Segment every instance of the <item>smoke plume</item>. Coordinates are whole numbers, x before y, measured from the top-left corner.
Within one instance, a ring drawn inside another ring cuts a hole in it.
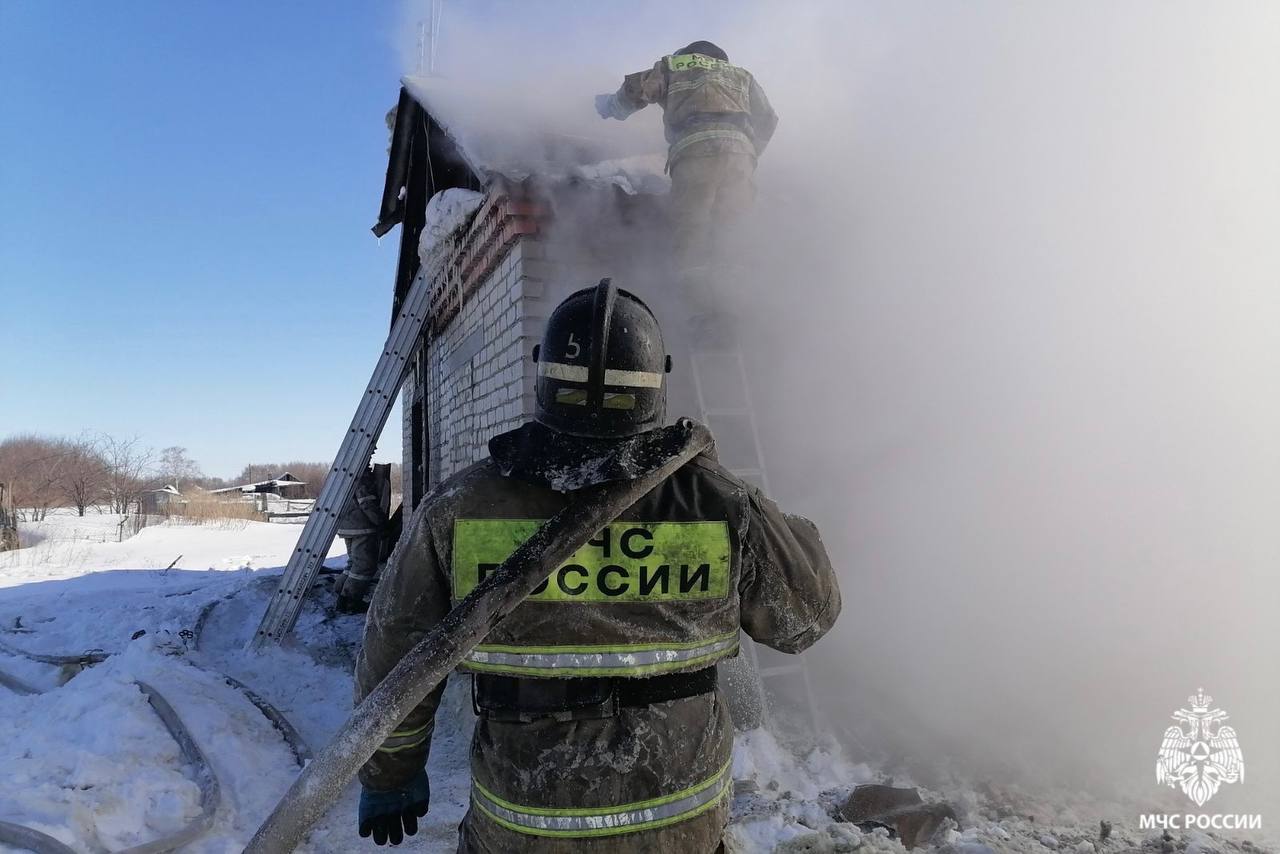
[[[1280,678],[1280,240],[1280,9],[1260,4],[1168,2],[944,5],[889,1],[864,3],[447,3],[436,58],[442,78],[493,91],[475,101],[476,125],[501,127],[511,103],[575,127],[597,122],[590,99],[693,39],[713,39],[762,83],[782,121],[759,166],[757,204],[742,233],[736,307],[748,327],[748,352],[773,488],[782,505],[816,519],[840,568],[846,610],[837,629],[814,650],[824,718],[857,749],[979,777],[1016,773],[1027,780],[1155,793],[1154,759],[1170,715],[1200,686],[1231,714],[1249,773],[1213,803],[1225,813],[1280,804]],[[607,129],[663,151],[657,107]],[[418,64],[413,35],[428,3],[405,7],[405,71]]]

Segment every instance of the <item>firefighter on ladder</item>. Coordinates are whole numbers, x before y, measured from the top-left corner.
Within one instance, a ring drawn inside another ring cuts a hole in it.
[[[671,177],[675,264],[678,274],[698,307],[709,310],[715,307],[709,291],[710,265],[714,263],[716,247],[726,227],[747,210],[755,197],[754,176],[757,161],[773,135],[778,119],[760,85],[748,70],[730,64],[726,52],[709,41],[696,41],[671,55],[662,57],[652,68],[626,76],[617,92],[596,97],[596,108],[601,117],[623,120],[651,103],[663,107],[665,135],[669,145],[667,167]]]
[[[724,697],[717,688],[717,663],[737,654],[740,628],[758,641],[789,654],[804,651],[832,627],[842,603],[835,575],[814,524],[789,514],[717,463],[709,450],[680,469],[575,554],[464,659],[478,716],[470,757],[473,782],[470,808],[460,828],[460,852],[714,852],[721,849],[731,790],[732,726]],[[605,281],[569,296],[552,314],[537,350],[536,420],[490,441],[490,457],[453,476],[422,502],[373,597],[356,672],[356,701],[363,699],[456,603],[582,488],[641,475],[647,462],[632,454],[641,433],[664,425],[666,372],[671,368],[656,320],[643,301]],[[359,834],[396,845],[415,831],[430,802],[426,763],[442,685],[404,720],[361,770]]]

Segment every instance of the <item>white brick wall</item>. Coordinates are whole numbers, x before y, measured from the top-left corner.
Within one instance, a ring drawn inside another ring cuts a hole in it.
[[[413,445],[411,403],[425,395],[428,489],[487,454],[487,441],[495,434],[515,427],[533,414],[535,371],[529,357],[534,345],[540,340],[548,314],[570,292],[593,285],[603,276],[612,276],[618,285],[638,291],[663,318],[663,310],[655,301],[665,283],[654,279],[654,259],[669,253],[669,240],[662,228],[638,228],[637,223],[663,223],[662,199],[633,197],[628,204],[618,206],[615,193],[584,197],[579,189],[561,188],[552,191],[555,218],[539,224],[539,236],[521,238],[437,339],[429,342],[420,371],[411,377],[404,392],[406,496],[409,503]],[[677,313],[668,320],[681,321]]]
[[[531,238],[523,238],[508,252],[441,334],[428,343],[422,381],[426,388],[429,486],[433,486],[486,455],[490,437],[518,426],[532,414],[534,369],[529,357],[533,347],[540,339],[546,320],[546,268],[532,270],[540,276],[534,280],[529,269],[536,258],[542,266],[540,244]],[[411,466],[411,437],[406,434],[405,466]],[[405,389],[405,402],[412,400],[413,389]]]

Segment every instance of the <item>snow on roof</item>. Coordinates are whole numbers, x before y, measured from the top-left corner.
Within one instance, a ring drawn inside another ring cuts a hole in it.
[[[455,80],[407,76],[401,81],[410,94],[455,141],[474,173],[487,179],[496,175],[519,181],[533,176],[557,181],[575,179],[599,186],[615,185],[630,194],[660,194],[669,191],[669,180],[665,173],[665,144],[657,110],[641,112],[626,122],[600,120],[590,101],[568,96],[562,102],[542,95],[535,104],[516,89],[470,84]]]
[[[419,240],[420,263],[430,270],[433,258],[442,263],[448,251],[437,253],[436,249],[462,228],[470,223],[473,216],[484,201],[484,194],[461,188],[448,188],[432,195],[427,205],[424,223]]]

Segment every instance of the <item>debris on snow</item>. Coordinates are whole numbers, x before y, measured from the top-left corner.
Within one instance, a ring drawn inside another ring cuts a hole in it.
[[[864,830],[884,827],[890,829],[906,848],[911,849],[929,843],[940,832],[957,823],[956,811],[947,803],[925,803],[916,788],[902,788],[876,784],[857,786],[840,809],[840,816]]]

